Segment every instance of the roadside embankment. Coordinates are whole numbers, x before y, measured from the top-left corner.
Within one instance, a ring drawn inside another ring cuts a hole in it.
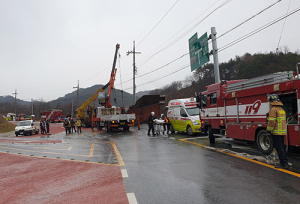
[[[14,131],[16,125],[8,121],[7,122],[1,113],[0,115],[0,136],[2,135],[1,133],[9,133]]]

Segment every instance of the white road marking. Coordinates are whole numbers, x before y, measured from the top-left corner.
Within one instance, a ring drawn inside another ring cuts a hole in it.
[[[186,138],[181,140],[188,140],[201,139],[207,139],[208,137],[209,136],[203,136],[205,137],[200,137]]]
[[[138,204],[138,202],[137,201],[134,193],[127,193],[127,197],[128,197],[129,204]]]
[[[127,173],[126,169],[121,169],[122,176],[123,178],[127,178],[128,177],[128,173]]]

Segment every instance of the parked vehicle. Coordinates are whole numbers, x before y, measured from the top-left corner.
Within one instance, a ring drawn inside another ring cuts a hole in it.
[[[63,114],[62,110],[54,109],[50,110],[47,110],[42,112],[41,119],[47,120],[52,123],[57,122],[62,122],[64,121]]]
[[[107,132],[110,132],[114,129],[123,128],[124,131],[129,130],[131,126],[134,126],[135,120],[136,119],[135,114],[121,114],[121,108],[117,107],[108,108],[102,107],[98,107],[97,110],[97,117],[93,119],[94,123],[94,126],[98,128],[99,130],[105,127]]]
[[[285,110],[287,119],[287,135],[285,138],[285,145],[299,147],[300,145],[299,118],[300,92],[300,81],[299,76],[292,72],[280,72],[245,80],[225,81],[207,86],[205,91],[198,95],[197,100],[199,102],[201,126],[203,132],[208,133],[210,142],[214,143],[216,134],[239,140],[256,142],[259,150],[263,153],[268,154],[272,152],[273,148],[273,139],[266,133],[267,121],[267,114],[270,108],[267,98],[269,94],[278,94],[283,105],[283,109]]]
[[[7,121],[15,121],[16,119],[16,114],[12,113],[8,113],[6,117],[5,117]]]
[[[35,125],[33,120],[25,120],[18,122],[17,126],[15,128],[15,135],[17,136],[22,135],[26,136],[27,135],[32,135],[33,133],[38,134],[39,132],[39,127]]]
[[[197,106],[196,98],[192,97],[193,98],[177,99],[176,99],[169,101],[168,106],[169,108],[167,114],[171,124],[170,129],[173,134],[175,131],[179,131],[187,133],[192,136],[195,133],[201,133],[201,124],[199,118],[199,109]]]

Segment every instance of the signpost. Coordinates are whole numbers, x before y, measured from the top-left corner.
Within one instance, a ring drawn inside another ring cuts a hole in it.
[[[209,58],[209,54],[208,41],[207,32],[204,34],[198,39],[198,36],[196,32],[189,40],[189,47],[190,57],[191,71],[193,71],[206,63],[210,61]]]

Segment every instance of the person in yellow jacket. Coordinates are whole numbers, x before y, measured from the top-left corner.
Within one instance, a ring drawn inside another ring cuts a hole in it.
[[[279,96],[275,94],[271,94],[268,98],[268,101],[270,101],[271,108],[268,114],[268,120],[267,133],[271,135],[273,140],[273,145],[276,150],[277,151],[280,162],[280,164],[275,166],[275,168],[288,168],[289,166],[287,159],[287,154],[285,150],[284,143],[284,138],[286,135],[286,114],[284,110],[282,108],[283,105],[279,98]]]
[[[78,118],[76,123],[77,129],[78,134],[80,130],[80,133],[82,133],[81,130],[81,126],[82,126],[80,118]]]

